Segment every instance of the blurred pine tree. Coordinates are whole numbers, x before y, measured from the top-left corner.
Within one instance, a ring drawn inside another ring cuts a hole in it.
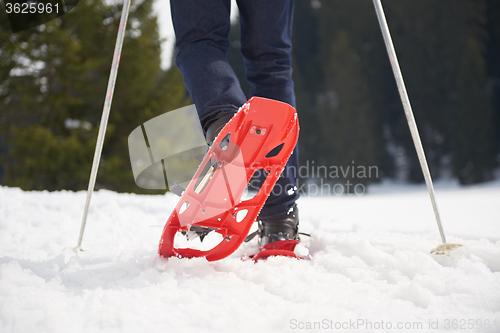
[[[442,170],[449,170],[463,184],[475,183],[491,179],[494,166],[493,121],[492,96],[488,88],[488,75],[485,60],[487,37],[486,25],[487,21],[486,1],[466,0],[446,0],[440,1],[424,0],[419,2],[399,1],[388,1],[386,6],[389,23],[412,105],[431,172],[437,178]],[[391,125],[393,137],[404,145],[409,162],[409,179],[413,181],[423,181],[422,173],[408,131],[405,127],[406,120],[400,110],[392,110],[400,114],[399,119]]]
[[[495,111],[494,129],[495,133],[494,144],[496,152],[497,161],[497,168],[500,161],[500,61],[497,60],[500,59],[500,2],[496,0],[487,0],[487,22],[486,26],[488,33],[487,48],[486,52],[487,70],[489,81],[489,85],[490,91],[493,97],[493,106]]]
[[[3,184],[28,189],[86,189],[116,37],[121,8],[100,0],[81,1],[74,10],[58,19],[39,27],[14,34],[10,33],[5,12],[0,11],[0,152],[0,182],[2,175],[1,165],[6,168]],[[293,66],[301,133],[299,141],[301,164],[314,160],[317,164],[336,165],[355,163],[379,166],[381,176],[394,177],[403,169],[410,181],[423,181],[422,176],[371,1],[312,0],[296,2],[293,41]],[[435,178],[448,169],[463,185],[492,179],[500,151],[500,2],[493,0],[384,0],[384,7],[432,174]],[[156,18],[152,16],[151,1],[134,2],[126,36],[97,186],[122,191],[142,191],[134,184],[128,157],[127,136],[135,127],[157,115],[190,103],[177,68],[164,71],[160,68],[160,49]],[[238,30],[236,26],[231,32],[233,43],[228,55],[247,93],[241,58],[238,54]]]
[[[388,168],[383,148],[381,113],[386,109],[378,109],[373,97],[378,95],[378,90],[381,85],[377,74],[373,74],[373,48],[376,47],[370,38],[377,25],[372,3],[336,1],[311,1],[309,10],[301,10],[299,22],[312,24],[313,29],[317,29],[317,37],[308,36],[297,23],[295,31],[300,30],[294,47],[296,58],[296,65],[299,69],[296,80],[299,87],[305,87],[306,93],[298,93],[298,99],[305,97],[306,103],[299,104],[304,108],[298,112],[305,130],[300,134],[306,136],[304,146],[312,149],[302,148],[301,152],[307,160],[315,161],[318,166],[346,168],[354,164],[367,168],[371,166]],[[370,183],[378,179],[358,178],[357,183]],[[312,49],[312,55],[306,56],[307,49],[301,47],[308,47]],[[302,61],[314,62],[316,65],[302,63]],[[331,182],[339,182],[339,179],[327,179]]]
[[[10,186],[19,186],[24,189],[59,189],[82,190],[87,187],[99,123],[101,116],[121,12],[121,6],[98,0],[80,1],[75,9],[58,19],[36,28],[13,34],[4,29],[0,32],[7,42],[1,45],[0,68],[0,95],[3,103],[0,124],[8,154],[1,157],[6,170],[4,184]],[[144,122],[158,115],[185,105],[189,103],[180,73],[175,68],[164,72],[160,67],[160,41],[156,18],[152,12],[152,1],[134,1],[131,8],[103,153],[96,188],[105,188],[120,191],[145,192],[135,185],[128,155],[127,138],[131,131]],[[7,29],[6,16],[0,17],[1,25]]]
[[[434,177],[451,173],[463,184],[475,183],[491,179],[500,147],[500,113],[498,52],[500,21],[498,17],[500,2],[488,0],[453,0],[433,1],[385,0],[384,7],[431,171]],[[408,181],[422,182],[423,177],[407,124],[372,3],[358,1],[315,0],[296,3],[294,34],[294,71],[301,128],[301,160],[322,160],[330,164],[346,163],[342,149],[352,151],[375,150],[363,153],[368,158],[362,162],[380,166],[381,175],[392,177],[402,173]],[[329,95],[330,104],[338,104],[338,108],[329,108],[325,101]],[[332,134],[331,128],[336,128],[336,134]],[[365,117],[370,121],[360,121]]]

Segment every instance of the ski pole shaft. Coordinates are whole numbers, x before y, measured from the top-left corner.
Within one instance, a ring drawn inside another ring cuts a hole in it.
[[[120,23],[116,41],[113,59],[107,89],[98,135],[88,187],[86,201],[84,209],[78,242],[76,249],[81,249],[82,241],[87,219],[91,199],[95,184],[101,156],[105,134],[107,126],[112,100],[119,64],[124,37],[130,8],[131,0],[124,0]]]
[[[419,134],[416,124],[411,106],[403,79],[390,33],[381,2],[381,0],[373,0],[379,23],[384,39],[400,95],[405,112],[408,124],[417,153],[421,167],[429,193],[439,230],[443,244],[446,243],[446,240],[442,226],[440,217],[435,198],[435,194],[432,180]]]

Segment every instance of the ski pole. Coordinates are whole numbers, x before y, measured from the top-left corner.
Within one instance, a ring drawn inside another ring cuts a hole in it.
[[[91,198],[95,185],[98,170],[103,146],[104,139],[108,121],[112,100],[119,64],[124,37],[130,8],[131,0],[124,0],[120,23],[116,41],[113,59],[107,89],[98,135],[89,182],[88,187],[86,201],[84,209],[78,242],[78,244],[75,248],[75,250],[82,250],[81,246],[89,209]]]
[[[434,189],[432,180],[419,134],[416,124],[411,106],[398,61],[382,5],[380,0],[373,0],[379,23],[383,36],[390,61],[404,109],[408,124],[421,167],[429,193],[442,242],[443,243],[430,253],[443,254],[449,254],[449,251],[462,245],[454,244],[447,244],[444,232],[442,227],[441,220],[436,201]]]

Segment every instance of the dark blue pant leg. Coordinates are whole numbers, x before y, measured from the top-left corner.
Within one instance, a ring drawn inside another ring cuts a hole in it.
[[[205,132],[215,117],[234,112],[246,102],[246,98],[235,75],[226,58],[226,53],[229,46],[228,36],[230,27],[230,0],[171,0],[172,17],[176,36],[176,46],[177,52],[176,63],[183,75],[185,84],[197,108],[202,126]],[[244,58],[247,77],[252,86],[251,95],[269,98],[285,102],[295,107],[291,65],[291,33],[293,9],[293,0],[237,0],[240,12],[242,51]],[[293,208],[298,195],[296,188],[296,176],[298,169],[298,153],[296,147],[283,173],[261,212],[260,217],[265,218],[285,216]]]
[[[244,57],[246,76],[252,87],[251,96],[265,97],[285,102],[295,107],[295,97],[291,66],[292,58],[292,29],[294,0],[237,0],[240,14],[242,53]],[[297,191],[298,153],[297,145],[283,172],[261,212],[259,217],[264,219],[271,218],[280,218],[293,211],[295,203],[299,196]],[[265,175],[261,175],[261,183]]]
[[[171,12],[176,38],[176,48],[177,52],[176,63],[183,76],[185,84],[196,106],[204,133],[213,120],[225,114],[236,112],[240,106],[246,102],[246,97],[233,70],[229,64],[226,55],[229,45],[228,35],[230,28],[230,0],[171,0]]]

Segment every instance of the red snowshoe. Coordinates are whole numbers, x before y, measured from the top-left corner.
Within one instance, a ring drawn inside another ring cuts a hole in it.
[[[252,97],[223,128],[208,151],[166,224],[159,245],[159,255],[166,257],[205,257],[210,261],[218,260],[230,255],[241,245],[285,166],[297,142],[299,129],[297,115],[295,109],[286,103],[258,97]],[[211,231],[221,235],[223,240],[210,250],[200,250],[189,248],[175,248],[174,241],[176,234],[198,235],[201,240]],[[242,200],[243,193],[252,177],[259,170],[264,170],[267,176],[257,194],[252,199]]]
[[[294,258],[299,259],[305,259],[298,256],[294,251],[296,246],[299,242],[299,240],[281,240],[264,245],[257,254],[248,256],[248,258],[253,260],[256,262],[259,260],[267,259],[268,257],[277,256],[282,256]],[[247,258],[243,258],[245,261]]]

